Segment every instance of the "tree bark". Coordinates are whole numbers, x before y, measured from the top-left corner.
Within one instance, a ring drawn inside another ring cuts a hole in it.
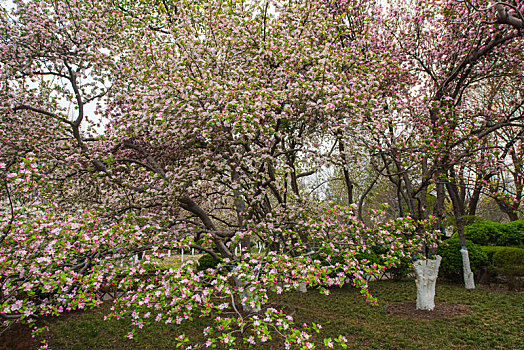
[[[347,160],[345,152],[345,148],[343,140],[339,137],[339,150],[341,158],[344,164],[343,165],[343,169],[344,179],[347,191],[348,205],[354,204],[353,203],[353,184],[350,179],[349,172],[347,169]]]
[[[244,312],[251,312],[256,313],[262,310],[257,296],[253,296],[249,289],[249,284],[247,284],[238,279],[234,274],[232,279],[234,279],[236,288],[240,290],[239,295]],[[238,271],[236,266],[232,272],[236,274]]]
[[[452,182],[448,182],[446,185],[451,199],[454,213],[456,219],[457,231],[461,245],[462,246],[461,250],[463,265],[463,271],[464,281],[466,289],[473,289],[475,288],[473,271],[471,271],[470,266],[469,255],[467,251],[467,246],[464,229],[463,212],[463,205],[460,201],[458,190],[456,184]],[[452,168],[450,171],[453,178],[454,174]]]
[[[416,309],[430,311],[434,309],[435,305],[434,301],[436,281],[438,276],[438,271],[442,258],[437,255],[435,259],[431,259],[419,260],[415,262],[415,267],[417,294]]]
[[[477,208],[480,197],[480,195],[482,188],[482,183],[481,183],[478,178],[477,180],[474,187],[473,192],[469,201],[468,208],[468,215],[474,216],[476,213]]]
[[[510,221],[514,221],[518,220],[518,216],[517,212],[511,205],[500,199],[494,199],[497,204],[500,210],[505,213],[508,217]]]

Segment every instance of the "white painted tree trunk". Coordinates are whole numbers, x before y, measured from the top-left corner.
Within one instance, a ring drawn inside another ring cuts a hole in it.
[[[244,300],[245,297],[248,301],[244,302],[242,302],[243,310],[247,312],[250,312],[257,313],[261,311],[261,305],[257,303],[257,299],[258,299],[256,296],[253,298],[250,292],[246,289],[244,289],[241,296]],[[254,308],[252,305],[251,305],[249,300],[254,300],[255,304]]]
[[[299,282],[299,284],[297,290],[300,292],[305,293],[307,292],[307,288],[306,283],[302,282]]]
[[[439,268],[442,258],[437,255],[435,259],[419,260],[415,262],[415,267],[417,294],[416,309],[423,310],[433,310],[435,306],[434,300],[435,294],[435,287]]]
[[[255,296],[254,298],[252,295],[249,291],[247,286],[235,276],[233,276],[235,283],[235,284],[238,289],[244,286],[244,290],[240,293],[241,302],[243,309],[246,312],[250,312],[257,313],[262,310],[261,309],[260,304],[256,302],[258,298]],[[255,301],[255,305],[254,307],[251,305],[251,301]],[[237,272],[237,268],[234,268],[233,272]]]
[[[463,269],[464,280],[466,289],[475,289],[474,276],[473,272],[471,270],[469,256],[468,252],[467,247],[462,247],[460,251],[462,255]]]

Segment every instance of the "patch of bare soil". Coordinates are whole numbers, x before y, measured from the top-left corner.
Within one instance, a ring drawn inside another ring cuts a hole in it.
[[[416,309],[416,301],[406,301],[404,302],[392,302],[387,304],[386,309],[388,313],[399,317],[411,319],[424,320],[428,321],[437,319],[461,317],[474,313],[470,306],[459,304],[437,303],[433,311],[419,310]]]
[[[34,349],[38,347],[38,343],[31,335],[31,331],[27,325],[15,324],[6,330],[2,329],[4,331],[0,336],[0,350],[27,350]]]

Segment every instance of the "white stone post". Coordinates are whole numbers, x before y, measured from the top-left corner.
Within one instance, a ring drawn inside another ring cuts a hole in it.
[[[416,309],[423,310],[428,310],[430,311],[434,309],[435,305],[434,301],[436,281],[438,276],[438,272],[442,257],[437,255],[435,259],[431,259],[419,260],[415,262],[415,268],[417,292]]]

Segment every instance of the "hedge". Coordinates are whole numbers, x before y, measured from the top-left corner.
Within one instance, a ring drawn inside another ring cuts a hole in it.
[[[502,234],[502,230],[503,226],[499,223],[490,221],[483,221],[474,223],[465,227],[465,231],[466,239],[470,240],[476,244],[483,245],[495,245],[498,237]]]
[[[520,267],[524,268],[524,249],[515,247],[491,246],[481,246],[482,250],[487,254],[490,264],[495,267],[503,268],[516,267]]]
[[[442,258],[440,269],[440,275],[448,279],[459,280],[463,275],[462,253],[460,253],[461,245],[459,240],[451,238],[439,246],[438,253]],[[474,273],[478,271],[482,268],[488,265],[488,255],[482,250],[480,246],[470,241],[467,241],[468,253],[470,261],[470,265],[471,269]]]
[[[499,246],[524,246],[524,220],[517,220],[519,221],[514,221],[502,224],[502,230],[501,235],[497,237],[496,244]]]
[[[522,288],[524,282],[522,278],[524,275],[524,249],[513,247],[491,246],[485,246],[481,248],[487,254],[490,264],[488,271],[491,271],[490,276],[490,280],[493,276],[493,273],[495,273],[496,278],[500,278],[507,283],[509,288]]]
[[[520,220],[502,224],[500,223],[489,221],[476,222],[465,227],[465,235],[467,240],[471,240],[473,243],[485,246],[491,245],[494,246],[524,246],[524,220]],[[454,233],[451,239],[458,239],[458,234]]]

